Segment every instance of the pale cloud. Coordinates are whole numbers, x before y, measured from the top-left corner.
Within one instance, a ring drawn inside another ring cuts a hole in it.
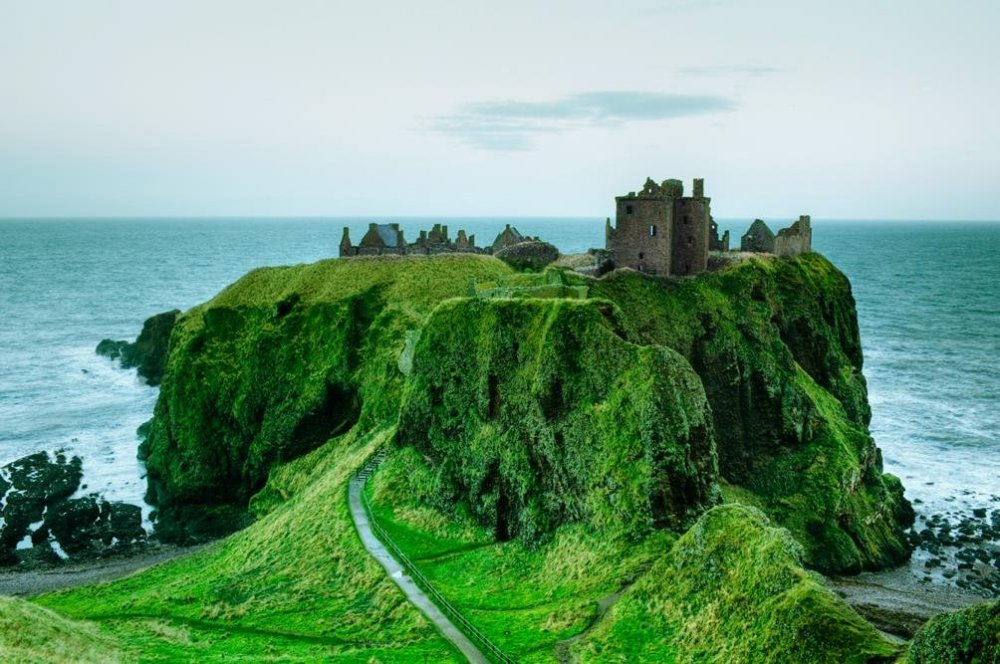
[[[593,91],[578,93],[547,101],[496,101],[469,103],[460,107],[455,113],[439,116],[430,123],[428,130],[457,138],[476,147],[492,150],[524,150],[532,148],[537,136],[592,127],[611,127],[633,122],[655,122],[710,113],[732,111],[737,105],[729,98],[713,95],[694,95],[641,91]]]

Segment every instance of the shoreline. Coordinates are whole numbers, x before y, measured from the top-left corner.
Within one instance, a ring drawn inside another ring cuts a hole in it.
[[[824,583],[858,613],[881,631],[892,636],[909,640],[925,622],[937,615],[958,610],[975,604],[992,601],[996,599],[944,583],[921,582],[913,577],[907,563],[897,568],[876,572],[863,572],[855,576],[822,576]]]
[[[30,597],[57,590],[116,580],[164,562],[202,550],[209,544],[183,546],[164,544],[154,544],[133,553],[68,563],[56,566],[34,567],[27,569],[0,569],[0,596]]]

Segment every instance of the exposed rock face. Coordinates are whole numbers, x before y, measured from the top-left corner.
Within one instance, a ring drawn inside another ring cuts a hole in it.
[[[82,476],[82,463],[79,457],[68,458],[60,451],[53,454],[42,452],[27,456],[0,468],[0,564],[17,564],[22,557],[54,561],[65,555],[86,557],[121,549],[145,541],[146,535],[141,526],[141,511],[138,506],[107,502],[94,495],[70,499],[79,487]],[[31,547],[16,549],[21,542],[30,542]]]
[[[868,432],[869,410],[855,307],[848,280],[820,255],[806,254],[791,260],[752,259],[694,280],[665,285],[633,272],[616,272],[594,285],[590,296],[611,299],[621,307],[629,338],[637,342],[664,344],[684,354],[700,377],[712,409],[721,476],[735,487],[730,493],[760,505],[778,523],[789,528],[805,547],[807,563],[826,572],[853,572],[896,564],[906,559],[911,549],[905,530],[913,523],[913,510],[905,499],[899,480],[882,472],[882,458]]]
[[[136,368],[138,374],[144,378],[149,385],[154,386],[160,384],[168,352],[170,336],[180,312],[175,310],[156,315],[146,320],[140,334],[134,343],[121,340],[104,339],[96,347],[97,354],[114,359],[119,359],[123,368]]]
[[[493,254],[498,258],[518,270],[524,270],[529,269],[537,271],[542,269],[559,258],[559,251],[554,245],[541,241],[524,241],[504,248]]]
[[[398,442],[416,447],[439,469],[439,492],[446,500],[466,502],[481,522],[494,529],[500,539],[520,537],[531,542],[567,522],[587,521],[608,532],[640,537],[654,528],[683,529],[716,501],[716,462],[710,412],[698,377],[678,353],[660,346],[639,347],[620,338],[613,309],[605,303],[553,299],[487,300],[452,301],[439,307],[428,323],[417,346],[398,429]]]

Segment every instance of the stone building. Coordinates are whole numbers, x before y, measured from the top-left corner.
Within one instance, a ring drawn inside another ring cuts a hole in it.
[[[775,245],[775,236],[766,223],[761,219],[755,219],[747,231],[741,238],[741,251],[748,252],[773,253]]]
[[[339,249],[339,257],[389,255],[429,255],[447,253],[484,253],[495,254],[502,250],[523,243],[540,241],[537,237],[533,238],[524,236],[509,224],[499,234],[490,247],[482,248],[477,247],[475,235],[467,235],[466,230],[459,230],[456,238],[452,240],[449,236],[448,225],[436,224],[429,230],[420,231],[417,241],[407,244],[398,223],[382,224],[372,223],[358,245],[352,245],[348,228],[344,227]]]
[[[694,179],[692,196],[685,197],[681,180],[669,179],[659,184],[648,178],[640,193],[631,192],[627,195],[616,197],[616,222],[613,228],[609,218],[606,223],[606,247],[614,267],[629,267],[646,273],[662,275],[690,275],[702,272],[707,268],[711,229],[710,198],[705,198],[703,179]]]
[[[774,253],[779,256],[794,256],[811,251],[811,217],[807,215],[801,215],[798,220],[789,227],[779,231],[775,239]]]
[[[807,215],[801,215],[797,221],[787,228],[781,229],[776,236],[762,219],[757,219],[753,222],[748,230],[741,238],[741,250],[747,252],[772,253],[778,256],[794,256],[811,251],[811,218]]]
[[[730,245],[730,233],[727,229],[720,239],[719,232],[719,227],[716,221],[710,217],[709,251],[728,252]]]

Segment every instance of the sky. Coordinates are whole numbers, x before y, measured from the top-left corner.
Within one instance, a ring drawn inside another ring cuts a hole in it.
[[[969,219],[1000,219],[997,177],[1000,172],[1000,1],[826,1],[656,0],[624,1],[384,2],[212,0],[158,2],[93,0],[34,2],[0,0],[0,217],[71,216],[591,216],[613,216],[614,197],[640,188],[646,178],[704,178],[716,217],[750,218]]]

